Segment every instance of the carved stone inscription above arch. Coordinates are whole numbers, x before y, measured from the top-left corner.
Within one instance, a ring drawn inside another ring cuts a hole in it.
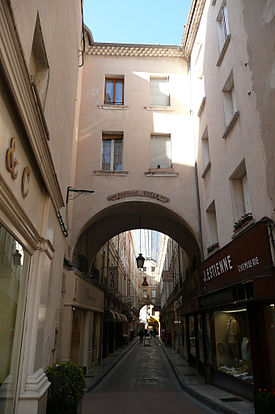
[[[121,192],[108,196],[107,199],[109,201],[114,201],[118,200],[122,198],[133,197],[143,197],[152,198],[162,202],[169,202],[170,200],[169,198],[163,195],[149,191],[141,190],[129,190]]]

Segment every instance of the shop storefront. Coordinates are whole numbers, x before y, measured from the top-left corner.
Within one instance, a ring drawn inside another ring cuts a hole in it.
[[[22,335],[29,277],[30,259],[30,255],[18,241],[7,230],[0,222],[0,345],[0,413],[12,413],[14,406],[18,374],[20,353],[22,344]]]
[[[275,385],[274,366],[274,357],[275,337],[274,312],[275,290],[275,276],[272,258],[272,233],[274,226],[267,220],[262,220],[253,226],[204,262],[199,269],[200,286],[199,303],[199,313],[197,317],[197,325],[196,339],[199,351],[204,350],[203,360],[206,368],[207,381],[237,393],[252,400],[255,389],[262,388],[273,390]],[[202,335],[205,339],[203,344]],[[199,327],[201,323],[203,330]]]
[[[83,367],[84,371],[87,372],[101,362],[102,356],[103,315],[104,305],[104,292],[90,283],[88,280],[74,272],[64,270],[64,276],[65,280],[64,287],[64,303],[63,326],[67,328],[62,332],[62,360],[70,360]],[[67,327],[70,326],[71,330]]]
[[[38,156],[34,156],[30,143],[33,137],[28,136],[20,116],[26,116],[25,110],[19,115],[4,74],[0,68],[0,119],[1,129],[0,152],[0,322],[0,412],[7,414],[19,411],[21,412],[36,413],[38,405],[42,411],[46,404],[47,390],[50,384],[44,371],[52,357],[53,341],[53,330],[50,324],[54,325],[56,314],[55,304],[58,296],[56,286],[60,281],[60,262],[63,255],[65,242],[55,213],[56,209],[62,207],[62,199],[52,165],[48,164],[49,159],[49,151],[45,145]],[[31,108],[33,123],[30,128],[36,130],[35,114]],[[37,143],[44,139],[37,133]],[[47,174],[54,178],[46,183]],[[42,162],[47,172],[40,167]],[[53,274],[57,275],[53,282]]]

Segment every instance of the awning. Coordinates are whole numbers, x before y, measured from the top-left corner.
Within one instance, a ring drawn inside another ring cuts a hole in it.
[[[120,322],[121,322],[121,314],[117,312],[114,312],[116,316],[117,321]]]
[[[128,322],[127,316],[125,314],[121,314],[122,321],[124,322]]]
[[[116,320],[117,319],[114,311],[110,309],[106,310],[104,313],[104,317],[105,321],[112,321],[112,322]]]

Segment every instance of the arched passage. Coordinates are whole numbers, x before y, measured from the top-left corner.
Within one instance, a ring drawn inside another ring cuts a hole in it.
[[[90,219],[82,230],[74,244],[72,262],[76,263],[79,250],[79,246],[85,244],[87,257],[89,263],[103,244],[119,233],[133,229],[144,228],[158,231],[167,235],[178,242],[180,246],[184,248],[191,260],[200,261],[200,251],[196,236],[190,227],[183,218],[171,210],[158,204],[150,202],[134,202],[130,201],[116,204],[101,211]]]

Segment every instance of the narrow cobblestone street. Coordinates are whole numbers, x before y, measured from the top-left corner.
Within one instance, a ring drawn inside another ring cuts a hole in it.
[[[214,413],[213,411],[188,396],[181,388],[165,356],[157,339],[152,339],[150,346],[145,346],[137,342],[131,350],[93,391],[87,393],[84,397],[82,407],[82,414],[88,414],[93,413],[100,414],[104,414],[112,410],[112,414],[165,414],[169,412],[169,414],[191,414]]]

